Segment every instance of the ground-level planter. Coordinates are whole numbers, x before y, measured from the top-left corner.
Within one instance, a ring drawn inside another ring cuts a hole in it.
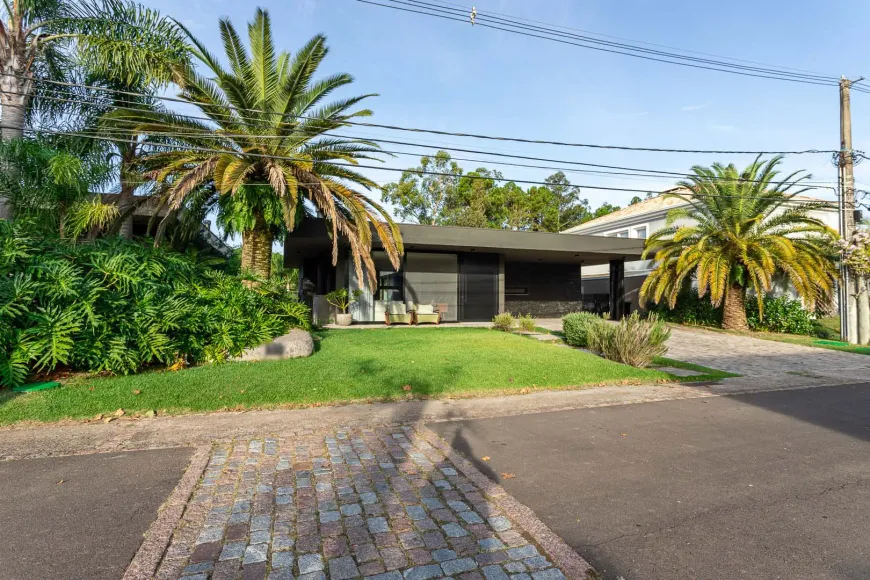
[[[352,322],[352,315],[349,313],[336,313],[336,324],[343,327],[350,326]]]

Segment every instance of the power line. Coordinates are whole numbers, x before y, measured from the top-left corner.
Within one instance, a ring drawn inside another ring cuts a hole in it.
[[[456,132],[374,123],[337,119],[331,122],[344,125],[370,127],[398,131],[498,141],[505,141],[529,144],[562,146],[567,147],[664,153],[680,153],[746,155],[782,155],[833,154],[839,151],[814,149],[790,151],[707,150],[697,149],[682,149],[639,147],[568,142]],[[96,86],[47,80],[40,80],[40,82],[97,90],[132,96],[141,96],[196,106],[195,102],[183,99],[151,95]],[[301,115],[292,115],[258,109],[234,109],[234,111],[252,112],[263,115],[269,115],[323,122],[329,122],[330,120]],[[182,117],[203,120],[211,119],[181,114],[177,114]],[[68,99],[76,103],[77,99]],[[81,100],[82,104],[89,102]]]
[[[512,17],[504,18],[497,16],[489,16],[487,12],[476,11],[475,26],[488,20],[499,24],[578,40],[583,42],[658,56],[671,59],[678,59],[705,64],[769,74],[830,83],[835,83],[839,80],[834,76],[803,72],[793,72],[778,68],[768,68],[757,66],[750,66],[705,58],[694,57],[660,50],[646,48],[633,44],[603,40],[584,34],[579,34],[559,31],[549,24],[542,26],[525,24]],[[464,17],[471,12],[467,9],[451,8],[431,2],[420,0],[383,0],[388,2],[418,7],[440,13],[454,14]],[[682,64],[676,62],[672,64]]]
[[[426,175],[433,175],[480,180],[486,180],[548,186],[553,185],[545,181],[522,180],[499,177],[468,175],[448,173],[415,169],[384,167],[360,164],[330,162],[334,165],[349,168],[360,168]],[[215,149],[193,146],[179,145],[163,143],[154,143],[155,146],[177,150],[216,153],[261,158],[296,161],[311,161],[305,158]],[[572,186],[584,189],[641,193],[660,193],[649,189],[622,188],[581,184],[572,184]],[[76,132],[44,130],[51,134],[72,136],[110,142],[127,142],[127,140]],[[732,197],[737,198],[746,196],[732,196],[716,194],[704,197]],[[807,186],[807,189],[831,189],[833,188]],[[817,203],[829,204],[834,203],[821,200]],[[0,125],[0,129],[6,127]]]
[[[458,149],[447,147],[438,147],[441,149],[454,151],[458,150],[485,155],[529,159],[535,159],[546,162],[563,163],[595,167],[606,169],[616,169],[625,171],[610,171],[583,169],[555,166],[547,166],[508,162],[490,159],[469,158],[450,156],[451,161],[459,161],[525,168],[542,169],[572,173],[605,176],[619,176],[650,179],[686,179],[694,176],[690,173],[651,169],[616,166],[540,158],[531,158],[524,156]],[[194,134],[175,132],[150,132],[147,134],[172,138],[179,138],[190,137],[206,140],[210,139],[219,140],[224,138],[243,137],[251,139],[260,139],[281,138],[283,136],[246,134],[222,134],[218,135],[202,133]],[[377,152],[394,155],[417,157],[433,157],[432,152],[415,152],[381,149]],[[113,130],[101,129],[99,134],[128,134],[128,129],[117,129]],[[411,142],[399,142],[374,139],[379,142],[397,143],[410,146],[422,146]],[[829,182],[814,182],[806,181],[805,185],[827,186]],[[355,137],[329,133],[324,135],[353,139]]]
[[[691,54],[695,54],[712,58],[756,65],[773,69],[786,70],[820,76],[832,76],[820,72],[797,68],[725,56],[699,51],[633,39],[591,31],[574,27],[559,25],[522,17],[491,11],[482,12],[478,11],[478,14],[482,14],[506,17],[518,21],[546,26],[552,28],[575,32],[637,44],[655,47]],[[463,9],[465,15],[469,12],[467,6],[443,1],[439,2],[429,2],[433,4],[439,4]]]
[[[454,157],[455,160],[500,165],[556,170],[597,175],[618,175],[661,179],[668,178],[687,178],[693,175],[685,173],[652,169],[625,167],[564,160],[559,160],[537,157],[460,148],[438,144],[439,149],[472,153],[500,157],[505,157],[610,169],[630,171],[634,173],[581,170],[566,168],[502,162],[494,160],[485,160]],[[272,135],[180,132],[172,133],[162,132],[157,134],[171,138],[189,138],[207,140],[217,140],[234,137],[282,139],[286,136]],[[432,145],[403,141],[390,140],[379,138],[363,138],[363,141],[375,144],[386,143],[414,146],[435,147]],[[422,156],[430,153],[414,153],[381,149],[378,151],[389,154]],[[65,99],[57,97],[43,96],[45,98],[82,104],[93,104],[88,101],[80,99]],[[138,107],[131,107],[115,106],[119,109],[142,112],[151,112],[138,103],[133,103]],[[210,121],[209,117],[200,117],[175,113],[179,117]],[[138,121],[121,119],[114,122],[137,126]],[[324,135],[353,139],[360,139],[354,136],[348,136],[325,132]],[[831,188],[819,183],[807,182],[807,185],[819,185],[823,188]],[[0,89],[0,93],[11,93]]]
[[[816,75],[803,74],[780,70],[760,68],[669,53],[597,39],[588,36],[584,37],[509,21],[505,19],[490,19],[494,24],[486,22],[486,18],[478,12],[474,25],[530,37],[538,38],[589,49],[682,66],[716,71],[752,77],[826,86],[837,86],[837,77],[824,77]],[[429,5],[424,2],[396,0],[382,0],[393,4],[385,4],[368,0],[356,0],[362,3],[464,23],[469,22],[467,17],[458,17],[443,6]],[[413,8],[404,8],[394,4],[402,4]],[[711,64],[698,64],[707,62]],[[570,38],[576,41],[564,39]]]

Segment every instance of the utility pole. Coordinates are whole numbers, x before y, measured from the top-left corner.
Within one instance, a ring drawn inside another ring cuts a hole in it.
[[[862,77],[853,81],[842,77],[839,83],[840,107],[840,137],[839,164],[841,187],[841,236],[848,241],[855,232],[855,213],[856,208],[854,182],[854,153],[852,145],[851,113],[850,104],[850,89],[853,84],[862,80]],[[850,274],[844,267],[840,309],[841,315],[841,327],[845,332],[844,339],[853,344],[867,341],[870,328],[864,328],[865,324],[859,324],[859,320],[866,318],[867,313],[863,312],[866,308],[866,292],[864,280]],[[859,315],[859,307],[862,311]]]

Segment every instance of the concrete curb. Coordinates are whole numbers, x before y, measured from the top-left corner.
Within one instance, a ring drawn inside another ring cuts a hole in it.
[[[591,580],[598,577],[597,573],[591,565],[568,545],[534,514],[532,510],[518,501],[505,491],[503,487],[491,480],[435,433],[423,425],[417,425],[412,427],[428,442],[443,452],[454,465],[470,480],[476,485],[499,507],[521,526],[565,574],[567,578],[579,580]]]
[[[208,463],[212,448],[210,444],[197,447],[184,474],[178,484],[160,510],[157,518],[146,533],[142,544],[123,575],[123,580],[148,580],[152,579],[169,545],[174,531],[184,512],[188,502]]]

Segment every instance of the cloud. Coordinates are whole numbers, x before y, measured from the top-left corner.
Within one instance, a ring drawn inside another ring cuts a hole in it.
[[[701,110],[707,108],[709,105],[709,103],[704,103],[706,104],[686,105],[681,107],[680,110],[684,112],[689,112]]]
[[[715,123],[710,125],[710,128],[715,131],[722,132],[728,132],[728,133],[736,131],[738,127],[728,124],[717,124]]]

